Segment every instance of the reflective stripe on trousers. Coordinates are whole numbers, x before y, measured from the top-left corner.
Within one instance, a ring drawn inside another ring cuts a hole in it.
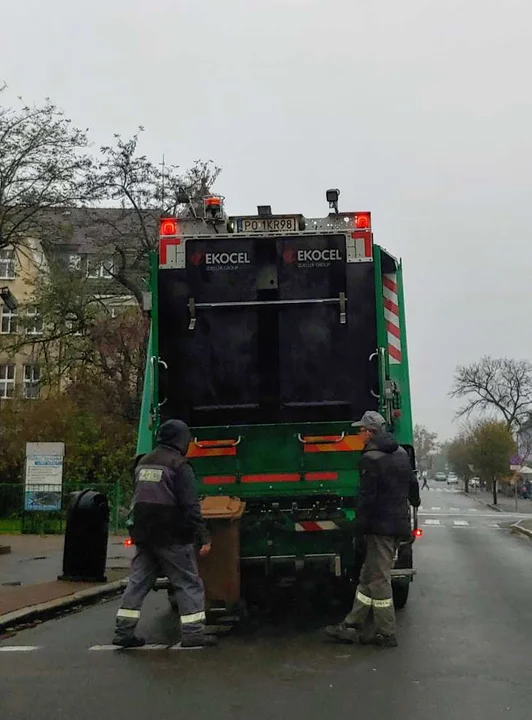
[[[356,595],[356,599],[364,605],[369,606],[371,606],[373,602],[372,598],[364,594],[358,590],[357,589]]]
[[[393,598],[383,599],[374,599],[368,596],[357,590],[356,595],[356,599],[364,605],[367,606],[372,606],[376,608],[385,608],[393,606]]]
[[[374,599],[372,602],[374,607],[377,608],[389,608],[393,606],[393,600],[394,599],[391,598],[387,599],[380,599],[382,600]]]
[[[395,537],[368,535],[367,540],[367,546],[365,559],[360,575],[360,579],[352,609],[345,619],[347,624],[363,627],[371,634],[391,635],[395,633],[395,614],[392,595],[391,573],[397,541]]]
[[[199,612],[192,614],[186,615],[182,615],[180,619],[183,626],[184,625],[194,623],[204,622],[206,620],[206,616],[205,612]]]
[[[134,610],[123,608],[118,609],[116,617],[119,618],[135,619],[137,620],[140,618],[141,614],[140,610]]]
[[[204,632],[205,616],[204,587],[198,572],[195,553],[192,545],[176,545],[163,548],[139,546],[132,562],[131,573],[116,618],[116,636],[120,638],[131,636],[134,632],[140,617],[142,604],[146,596],[154,586],[158,576],[162,571],[168,578],[170,585],[169,595],[172,605],[178,608],[181,616],[182,633],[201,636]]]

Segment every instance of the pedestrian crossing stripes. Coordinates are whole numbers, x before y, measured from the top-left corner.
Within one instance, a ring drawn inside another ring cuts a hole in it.
[[[109,651],[114,652],[127,652],[166,651],[179,651],[202,650],[202,647],[183,648],[180,643],[172,645],[164,644],[147,644],[141,647],[133,648],[122,648],[115,645],[95,645],[88,648],[88,651],[93,652]],[[27,653],[42,650],[42,646],[17,645],[7,646],[0,645],[0,653]]]
[[[429,507],[421,504],[418,508],[419,511],[428,511],[429,509],[432,511],[441,511],[443,506],[433,506]],[[448,509],[449,512],[465,512],[466,510],[463,508],[452,507]],[[474,513],[479,512],[479,508],[467,508],[467,512]],[[447,513],[447,508],[445,510]]]
[[[426,518],[421,524],[424,526],[431,528],[449,528],[476,529],[490,529],[503,530],[505,529],[500,523],[477,524],[473,524],[467,520],[459,520],[447,518],[442,523],[442,520],[438,518]]]
[[[128,651],[132,650],[137,651],[147,651],[162,650],[173,649],[167,645],[159,644],[147,644],[143,646],[135,648],[127,648]],[[126,649],[115,645],[95,645],[89,648],[89,651],[122,651]]]
[[[429,492],[446,493],[450,493],[457,494],[462,492],[461,490],[453,488],[435,488],[429,487],[428,490]]]
[[[173,645],[155,644],[147,644],[141,647],[133,648],[123,648],[113,645],[96,645],[89,648],[89,651],[94,652],[129,652],[133,651],[137,652],[154,651],[178,651],[201,650],[205,648],[201,647],[190,647],[192,648],[182,647],[181,643]]]

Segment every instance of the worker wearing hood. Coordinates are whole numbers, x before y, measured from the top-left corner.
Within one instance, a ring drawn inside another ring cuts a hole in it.
[[[135,470],[135,487],[132,508],[133,523],[131,536],[136,546],[136,554],[132,562],[130,578],[117,614],[114,644],[123,647],[139,647],[145,644],[144,639],[135,635],[144,599],[154,586],[161,569],[169,580],[172,605],[179,608],[182,632],[181,644],[183,648],[200,647],[215,644],[215,638],[205,634],[205,608],[204,587],[198,572],[194,543],[198,536],[202,538],[200,554],[206,554],[210,548],[195,487],[195,475],[186,457],[191,438],[190,430],[183,421],[169,420],[161,425],[157,437],[157,444],[154,450],[140,459]]]

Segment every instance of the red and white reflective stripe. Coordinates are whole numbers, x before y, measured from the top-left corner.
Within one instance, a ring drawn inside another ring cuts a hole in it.
[[[352,232],[346,239],[346,257],[347,263],[370,262],[373,260],[372,236],[371,231],[359,230]]]
[[[304,521],[299,523],[295,523],[295,528],[296,532],[313,532],[327,530],[335,530],[340,528],[335,522],[331,521]]]
[[[385,274],[383,278],[384,314],[386,324],[389,359],[391,364],[397,364],[402,362],[401,334],[400,329],[399,301],[398,294],[397,277],[395,273],[393,274]]]

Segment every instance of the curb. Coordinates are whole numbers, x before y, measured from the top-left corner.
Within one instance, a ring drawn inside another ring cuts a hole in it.
[[[532,530],[521,526],[521,522],[524,522],[521,520],[511,526],[511,532],[515,534],[520,534],[532,539]]]
[[[464,496],[474,500],[475,502],[491,509],[497,512],[504,512],[499,506],[488,503],[471,493],[466,493],[463,489],[460,493]]]
[[[73,594],[43,603],[29,606],[0,616],[0,631],[5,630],[9,626],[16,625],[28,621],[38,619],[43,616],[50,615],[78,604],[88,604],[108,595],[116,594],[123,589],[127,583],[128,578],[122,578],[122,579],[100,586],[77,592]]]

